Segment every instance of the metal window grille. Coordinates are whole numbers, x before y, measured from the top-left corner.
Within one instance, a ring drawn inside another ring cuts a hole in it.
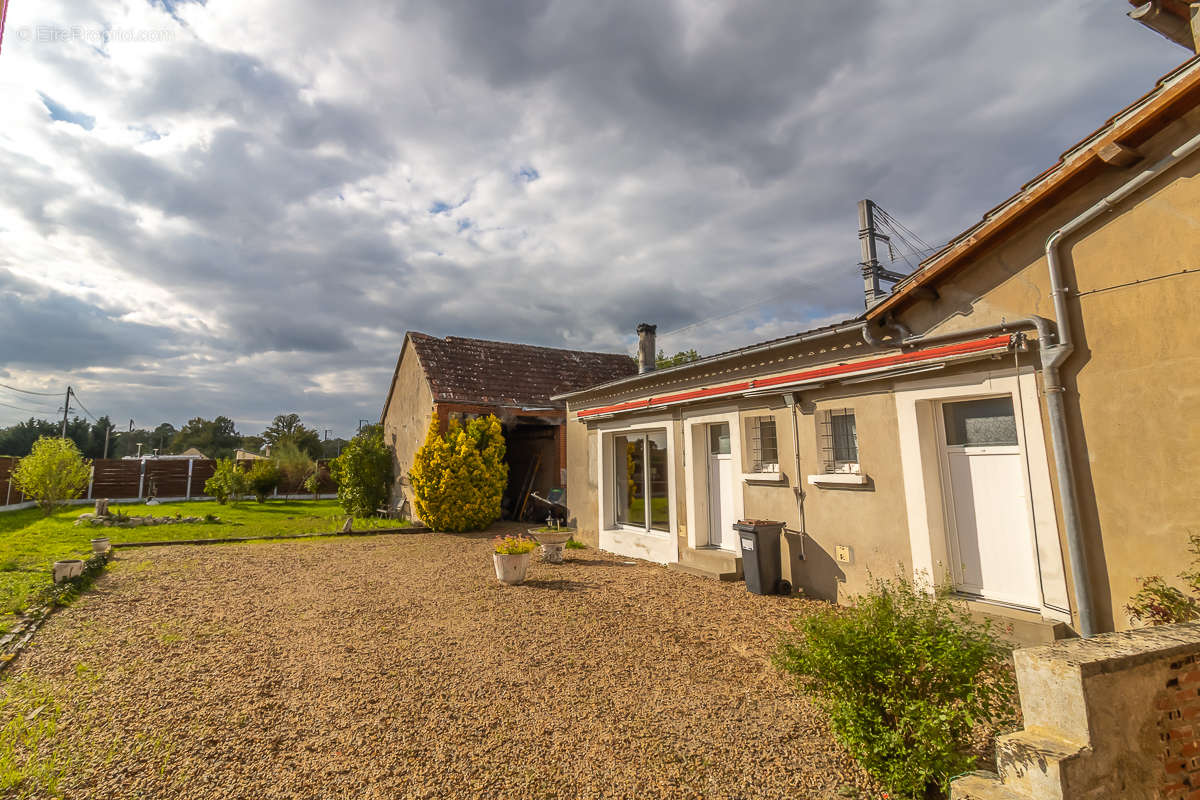
[[[775,420],[771,417],[753,417],[750,422],[751,461],[754,472],[778,471],[778,450]]]
[[[847,470],[857,466],[859,458],[855,417],[853,409],[828,409],[820,412],[818,424],[818,435],[821,458],[826,472],[830,473]]]

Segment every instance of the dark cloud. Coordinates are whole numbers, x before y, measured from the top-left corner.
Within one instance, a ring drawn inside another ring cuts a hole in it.
[[[0,151],[0,365],[10,380],[73,382],[97,412],[155,422],[226,413],[250,433],[284,410],[344,433],[378,413],[405,329],[593,349],[630,349],[636,322],[656,322],[668,350],[720,351],[847,316],[862,309],[854,204],[869,195],[932,243],[946,240],[1054,161],[1061,151],[1153,85],[1184,53],[1104,4],[1023,0],[1000,4],[705,2],[421,2],[203,4],[159,0],[143,9],[94,0],[81,18],[102,26],[169,30],[163,43],[5,47],[20,88]],[[69,5],[50,0],[14,24],[72,18]]]
[[[61,293],[43,290],[18,279],[0,277],[0,307],[5,310],[0,316],[0,364],[41,370],[71,370],[95,366],[116,366],[142,363],[173,354],[186,345],[172,329],[123,320],[125,310],[105,310],[95,305]]]

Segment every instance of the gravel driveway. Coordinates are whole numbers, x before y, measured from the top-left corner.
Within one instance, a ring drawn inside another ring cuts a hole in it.
[[[70,798],[751,798],[823,798],[872,784],[831,739],[824,719],[767,661],[780,629],[815,603],[747,594],[743,583],[721,584],[590,550],[570,551],[563,566],[533,563],[526,586],[504,587],[493,578],[488,537],[416,534],[298,542],[124,550],[93,592],[50,620],[4,680],[33,682],[58,698],[58,730],[42,748],[65,768],[58,790]]]

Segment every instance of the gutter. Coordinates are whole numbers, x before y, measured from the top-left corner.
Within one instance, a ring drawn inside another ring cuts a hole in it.
[[[724,361],[772,351],[804,342],[838,336],[858,331],[863,327],[863,321],[855,321],[799,334],[759,345],[753,345],[726,353],[712,356],[672,367],[657,369],[651,372],[628,376],[574,391],[552,396],[551,401],[567,400],[583,395],[614,388],[649,378],[656,378],[664,375],[719,363]]]

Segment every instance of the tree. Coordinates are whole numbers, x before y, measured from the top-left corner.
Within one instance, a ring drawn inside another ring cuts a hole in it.
[[[701,357],[695,349],[691,349],[684,351],[680,351],[671,356],[666,356],[665,352],[660,349],[656,357],[656,368],[663,368],[681,365],[695,361],[700,359]]]
[[[164,453],[168,452],[168,446],[171,445],[178,431],[173,424],[164,422],[158,425],[150,434],[147,446],[152,453],[155,448]]]
[[[279,485],[282,477],[280,469],[274,461],[265,459],[255,461],[246,477],[248,487],[258,503],[265,503],[266,499]]]
[[[29,454],[35,442],[40,438],[58,436],[61,427],[50,421],[36,419],[31,417],[27,420],[0,430],[0,454],[9,456],[22,457]]]
[[[212,459],[230,458],[241,442],[242,436],[236,431],[234,422],[227,417],[219,416],[211,421],[200,417],[189,420],[187,424],[175,434],[170,443],[170,450],[175,453],[181,453],[193,446]]]
[[[380,426],[369,426],[353,438],[343,449],[341,454],[330,463],[330,472],[338,487],[338,500],[346,512],[360,518],[369,516],[386,503],[394,478],[392,454],[385,444]]]
[[[284,438],[275,447],[272,452],[272,462],[276,466],[285,494],[297,492],[302,488],[306,479],[316,472],[316,462],[303,451],[290,439]]]
[[[13,479],[25,495],[37,501],[47,515],[66,500],[78,496],[90,481],[90,462],[86,461],[72,440],[45,436],[35,442],[29,454],[20,460],[13,474]]]
[[[439,531],[458,532],[483,529],[499,518],[502,495],[507,484],[508,467],[504,459],[506,447],[500,422],[493,414],[485,418],[472,419],[465,428],[452,421],[445,435],[440,434],[437,419],[432,420],[425,442],[416,453],[410,475],[415,496],[415,511],[424,523]]]
[[[302,451],[314,458],[322,457],[320,436],[316,430],[303,425],[298,414],[289,413],[276,416],[271,424],[262,434],[262,438],[274,448],[286,441],[291,441]]]
[[[247,482],[246,475],[232,458],[224,458],[216,461],[214,475],[207,480],[204,487],[204,493],[214,497],[222,506],[231,498],[235,503],[247,492]]]

